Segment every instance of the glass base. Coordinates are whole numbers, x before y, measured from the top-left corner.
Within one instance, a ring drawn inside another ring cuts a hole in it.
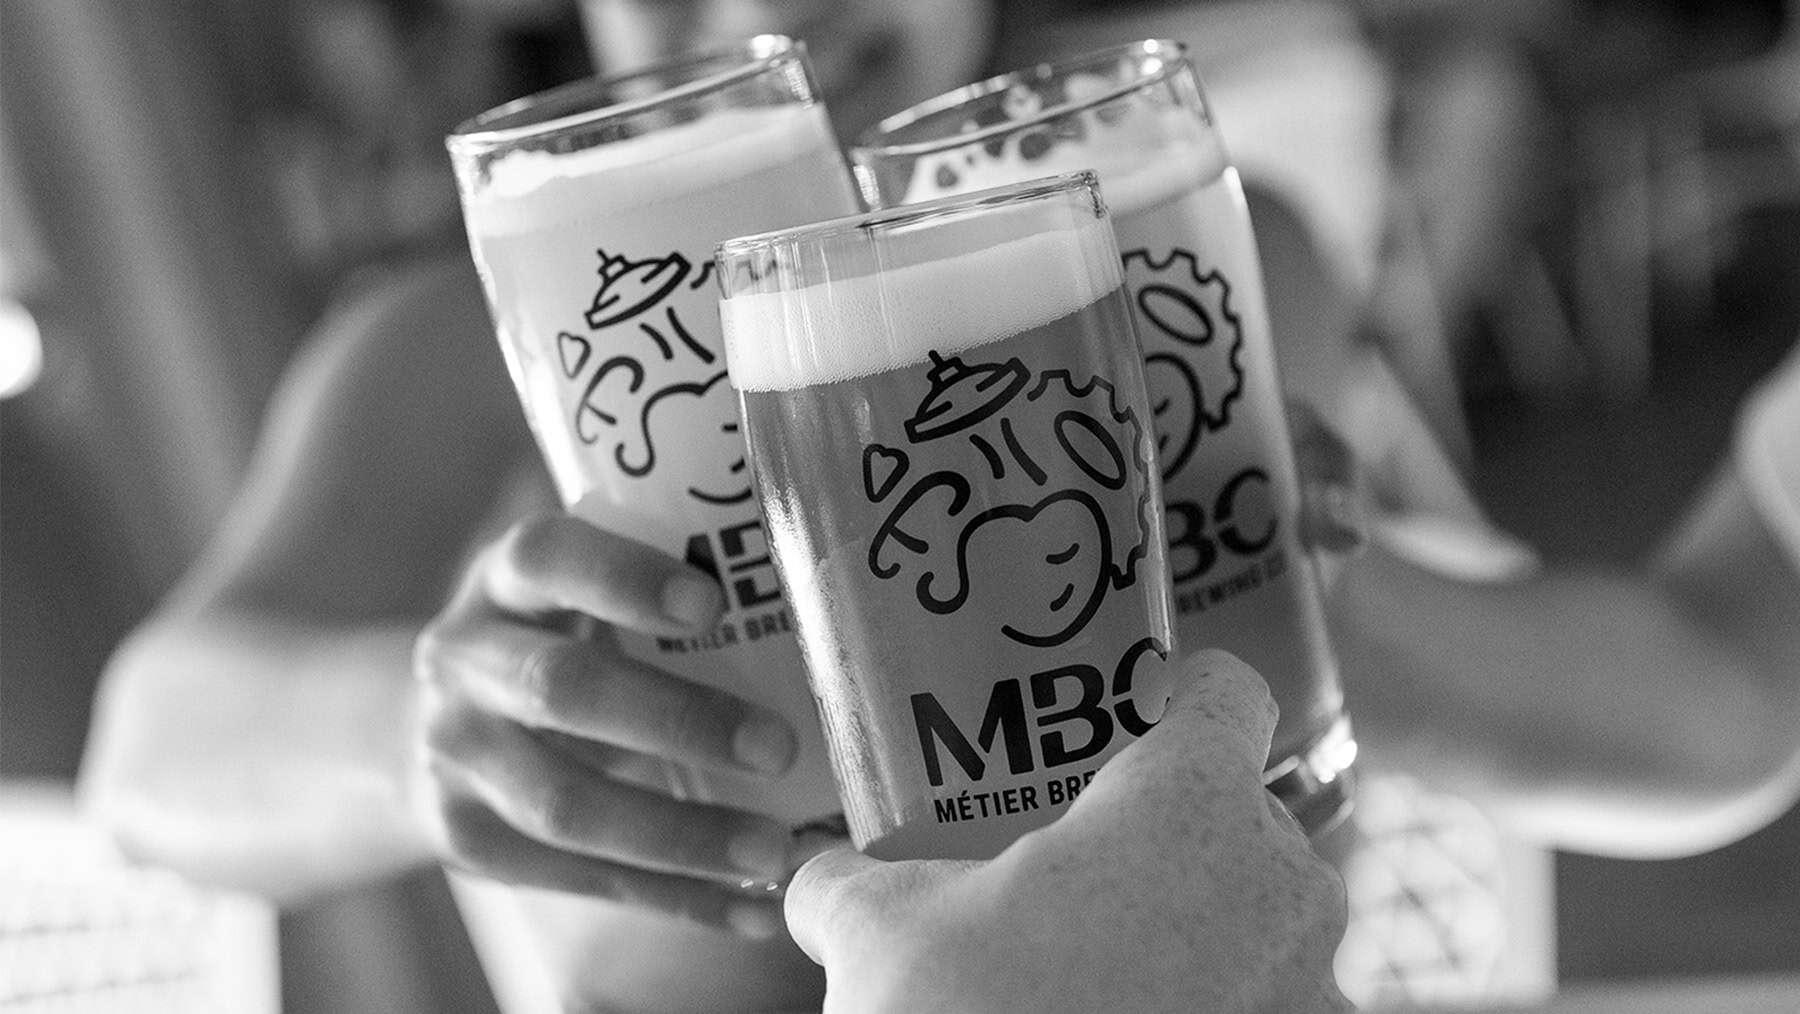
[[[1310,838],[1317,838],[1330,832],[1348,816],[1354,803],[1355,772],[1353,768],[1357,747],[1348,718],[1341,716],[1296,754],[1283,760],[1265,772],[1264,783],[1290,811]]]

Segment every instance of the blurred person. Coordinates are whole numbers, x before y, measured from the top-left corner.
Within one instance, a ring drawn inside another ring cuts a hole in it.
[[[1356,674],[1359,727],[1389,762],[1479,800],[1509,827],[1556,848],[1624,858],[1668,858],[1710,850],[1747,835],[1787,811],[1800,793],[1800,349],[1799,345],[1740,407],[1732,450],[1651,555],[1634,569],[1510,564],[1483,574],[1484,556],[1437,520],[1399,516],[1373,524],[1368,550],[1342,569],[1333,603],[1346,667]]]
[[[511,671],[491,644],[524,632],[570,662],[563,675],[622,673],[603,626],[564,623],[569,610],[654,631],[705,629],[715,604],[673,562],[559,518],[495,352],[484,305],[460,249],[394,271],[348,298],[324,323],[272,406],[257,462],[221,535],[157,616],[123,647],[107,679],[87,784],[133,850],[192,872],[296,900],[441,857],[503,879],[624,898],[635,909],[677,910],[685,922],[619,920],[610,934],[587,923],[546,958],[565,967],[565,994],[578,1003],[681,1004],[804,1002],[821,988],[812,964],[783,939],[748,945],[694,924],[708,922],[761,938],[780,930],[776,903],[668,870],[718,875],[737,832],[772,830],[753,816],[687,807],[682,814],[584,824],[659,869],[592,861],[560,822],[584,817],[550,808],[511,824],[454,784],[457,770],[505,770],[520,740],[501,691]],[[632,736],[631,746],[740,765],[733,742],[749,713],[719,696],[632,671],[611,683],[627,698],[677,705],[671,711],[606,708],[598,697],[560,699],[586,712],[557,718],[563,726]],[[411,762],[419,692],[408,676],[418,631],[457,584],[463,588],[447,611],[506,637],[430,638],[416,649],[431,685],[471,707],[439,709],[425,727],[441,760],[422,793]],[[690,853],[671,857],[666,845],[690,822],[707,830]],[[578,765],[607,765],[611,751],[581,745],[559,751]],[[602,580],[567,581],[573,561],[587,561]],[[1378,395],[1371,409],[1385,414],[1395,401]],[[439,804],[418,820],[419,799]]]

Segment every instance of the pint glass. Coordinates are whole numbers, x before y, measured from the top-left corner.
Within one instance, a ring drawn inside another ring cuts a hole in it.
[[[718,577],[728,609],[717,629],[684,641],[620,632],[626,652],[687,678],[716,686],[781,711],[801,734],[798,761],[779,783],[658,765],[640,776],[681,796],[757,810],[799,825],[840,812],[798,651],[754,499],[720,341],[712,251],[726,237],[855,212],[860,204],[799,43],[768,35],[617,78],[577,83],[497,108],[460,126],[449,140],[471,246],[510,375],[564,505],[592,523],[665,550]]]
[[[1167,514],[1173,593],[1182,648],[1224,647],[1264,674],[1282,711],[1266,776],[1271,787],[1310,831],[1321,832],[1347,811],[1355,749],[1325,624],[1317,577],[1297,538],[1298,491],[1254,236],[1243,192],[1181,43],[1151,40],[1007,74],[928,101],[872,127],[851,153],[858,181],[870,206],[890,206],[1076,168],[1097,170],[1113,219],[1144,351]]]
[[[724,243],[718,253],[726,347],[772,545],[795,618],[855,845],[885,857],[985,857],[1064,810],[1104,760],[1156,723],[1167,700],[1172,624],[1149,406],[1116,244],[1091,172]]]

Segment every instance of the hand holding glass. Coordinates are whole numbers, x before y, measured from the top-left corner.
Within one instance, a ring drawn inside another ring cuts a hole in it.
[[[781,879],[791,829],[840,812],[814,710],[753,500],[719,336],[711,249],[727,236],[854,211],[858,203],[799,45],[764,37],[615,78],[577,83],[498,108],[467,123],[449,139],[471,244],[507,366],[550,475],[569,514],[527,521],[476,560],[458,597],[421,640],[420,672],[446,706],[428,713],[427,741],[448,801],[440,808],[467,863],[487,872],[738,926],[739,882]],[[563,873],[535,880],[502,863],[501,856],[541,857],[533,870]]]

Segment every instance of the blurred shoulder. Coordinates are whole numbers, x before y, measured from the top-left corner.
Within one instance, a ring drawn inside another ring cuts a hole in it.
[[[459,250],[436,255],[386,263],[357,271],[343,282],[321,316],[315,330],[324,340],[398,344],[410,339],[434,338],[492,351],[494,340],[479,278],[467,254]]]
[[[466,252],[458,248],[434,256],[413,258],[364,269],[342,283],[304,342],[288,382],[310,388],[322,385],[356,389],[383,388],[387,397],[409,398],[432,393],[487,400],[508,394],[504,360],[495,339],[480,280]]]

